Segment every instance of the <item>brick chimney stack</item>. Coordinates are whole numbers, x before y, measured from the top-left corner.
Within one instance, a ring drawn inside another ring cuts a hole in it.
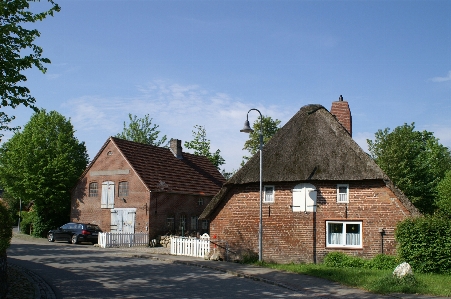
[[[332,103],[331,114],[335,116],[336,118],[348,132],[351,136],[352,138],[352,118],[349,106],[347,101],[344,101],[342,95],[340,95],[339,100]]]
[[[170,142],[170,148],[175,157],[179,159],[183,159],[182,151],[181,140],[175,139],[171,139]]]

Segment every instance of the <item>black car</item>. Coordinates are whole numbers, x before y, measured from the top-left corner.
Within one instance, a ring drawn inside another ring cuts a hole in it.
[[[69,243],[76,244],[80,242],[90,242],[94,244],[98,243],[98,233],[102,232],[98,225],[93,224],[75,223],[68,223],[56,229],[50,230],[47,235],[48,242],[61,241],[68,241]]]

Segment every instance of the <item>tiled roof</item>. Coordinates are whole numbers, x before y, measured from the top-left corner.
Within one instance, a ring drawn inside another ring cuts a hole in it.
[[[179,159],[175,157],[170,149],[166,148],[133,142],[110,136],[110,140],[114,143],[142,180],[151,191],[162,191],[186,193],[193,194],[214,195],[218,192],[225,181],[223,177],[213,164],[205,157],[183,152],[183,159]]]

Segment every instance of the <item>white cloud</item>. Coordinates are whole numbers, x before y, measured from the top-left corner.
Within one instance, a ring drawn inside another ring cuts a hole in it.
[[[447,76],[445,77],[435,77],[430,79],[430,81],[437,82],[442,82],[451,81],[451,71],[449,71]]]
[[[257,108],[265,115],[269,115],[282,120],[282,124],[293,114],[288,107],[281,108],[277,106],[265,107],[253,107],[227,94],[208,91],[197,85],[188,85],[172,84],[162,81],[155,81],[143,86],[137,86],[138,95],[130,98],[108,98],[96,96],[87,96],[70,100],[63,105],[64,115],[71,118],[72,123],[77,131],[77,139],[86,142],[90,158],[94,157],[97,152],[109,136],[113,136],[122,131],[124,121],[128,122],[128,113],[142,117],[147,114],[153,119],[153,123],[159,125],[160,136],[165,135],[169,138],[181,139],[182,143],[192,139],[192,131],[195,125],[203,125],[207,132],[207,137],[211,142],[211,150],[214,151],[219,148],[227,164],[223,165],[226,170],[238,169],[242,158],[246,153],[241,150],[248,135],[239,132],[246,118],[246,114],[250,108]],[[250,114],[248,118],[251,122],[257,118],[259,114]]]

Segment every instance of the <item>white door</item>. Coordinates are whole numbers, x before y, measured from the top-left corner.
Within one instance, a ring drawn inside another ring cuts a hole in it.
[[[135,233],[135,222],[136,208],[118,208],[116,209],[111,209],[111,232],[131,233]]]

